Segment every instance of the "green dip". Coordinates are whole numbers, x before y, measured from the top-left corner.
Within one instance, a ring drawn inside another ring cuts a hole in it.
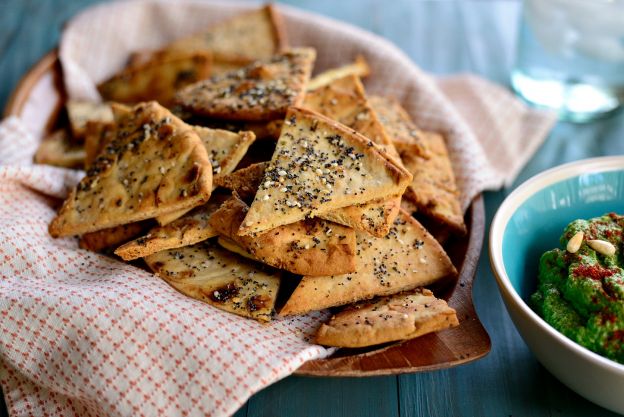
[[[623,242],[624,216],[610,214],[588,220],[576,220],[568,225],[560,239],[563,249],[553,249],[543,254],[540,260],[537,291],[530,298],[533,309],[551,325],[566,336],[581,345],[597,353],[620,363],[624,363],[624,270]],[[614,255],[604,255],[591,248],[586,241],[595,239],[607,241],[615,245],[616,251]],[[579,250],[575,253],[570,253],[565,249],[569,240],[579,231],[584,232],[584,238]]]

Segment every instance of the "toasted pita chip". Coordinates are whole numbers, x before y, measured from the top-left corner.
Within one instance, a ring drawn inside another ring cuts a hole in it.
[[[82,146],[71,143],[67,130],[62,129],[54,132],[45,138],[40,144],[34,156],[34,162],[40,164],[44,164],[67,168],[80,168],[84,165],[85,151]]]
[[[253,164],[245,168],[237,170],[228,175],[224,175],[214,179],[213,185],[220,187],[236,192],[243,200],[252,200],[254,197],[263,179],[265,170],[269,166],[269,162],[261,162],[259,163]]]
[[[400,206],[401,196],[397,195],[374,200],[368,203],[358,204],[352,205],[319,215],[320,218],[353,228],[356,230],[363,231],[377,237],[382,237],[388,234],[399,212]]]
[[[220,247],[215,242],[205,241],[195,245],[159,252],[145,258],[146,263],[156,274],[182,293],[188,296],[207,303],[228,312],[266,322],[270,321],[281,278],[278,272],[249,261]]]
[[[322,324],[316,334],[316,343],[327,346],[358,348],[395,341],[411,339],[427,334],[459,325],[455,310],[447,305],[445,301],[435,297],[432,292],[426,289],[420,288],[410,292],[363,302],[350,306],[333,316],[327,324]]]
[[[95,252],[99,252],[113,248],[125,243],[132,239],[133,239],[149,230],[151,223],[150,221],[143,221],[141,222],[136,222],[111,228],[85,234],[80,237],[79,242],[79,248],[86,249]]]
[[[246,131],[235,133],[229,131],[218,129],[213,129],[197,126],[192,126],[192,128],[199,136],[207,150],[213,171],[213,181],[220,176],[230,174],[235,168],[246,154],[249,147],[255,140],[255,136],[252,132]],[[165,225],[183,216],[189,210],[183,210],[165,214],[156,218],[160,225]],[[217,186],[213,184],[213,189]]]
[[[219,234],[228,238],[233,241],[258,260],[271,266],[297,274],[314,276],[339,274],[354,272],[356,263],[355,256],[355,233],[352,229],[319,219],[309,219],[278,227],[267,232],[254,237],[244,236],[238,236],[237,232],[245,217],[248,207],[238,196],[234,195],[211,216],[210,224]]]
[[[336,209],[395,195],[402,194],[411,176],[405,169],[399,166],[371,141],[342,125],[321,115],[305,109],[290,108],[270,165],[265,172],[262,184],[239,231],[239,235],[249,235],[263,232],[281,225],[293,223],[308,217],[318,216]]]
[[[307,93],[304,102],[304,107],[314,110],[351,128],[384,148],[396,161],[400,161],[399,155],[369,103],[359,77],[353,74],[349,74],[341,78],[335,78],[325,85]],[[380,201],[351,207],[347,210],[332,212],[321,217],[367,232],[375,236],[380,237],[387,234],[397,214],[400,203],[400,195],[396,195],[392,200],[384,199]]]
[[[82,139],[85,135],[87,122],[91,121],[100,122],[113,122],[113,115],[110,104],[106,103],[100,103],[72,100],[68,100],[66,104],[66,108],[70,126],[74,139]]]
[[[349,274],[320,277],[304,276],[290,298],[280,312],[281,315],[303,314],[307,312],[350,303],[379,296],[393,294],[418,287],[429,285],[443,278],[456,275],[456,270],[442,247],[419,223],[408,214],[401,211],[388,235],[383,238],[375,238],[361,232],[357,232],[357,272]]]
[[[295,48],[263,61],[258,61],[242,69],[190,85],[177,93],[176,101],[183,109],[195,114],[231,120],[273,120],[284,116],[288,107],[301,103],[316,55],[315,49],[310,48]]]
[[[405,199],[409,199],[418,207],[418,212],[446,225],[456,233],[465,234],[467,230],[463,218],[463,214],[459,200],[459,192],[456,185],[452,167],[443,137],[437,133],[426,132],[423,137],[431,154],[428,159],[420,157],[418,152],[412,145],[398,145],[405,166],[413,175],[413,179],[404,196]]]
[[[124,244],[116,249],[114,253],[126,261],[145,257],[160,251],[192,245],[216,236],[218,235],[217,231],[209,224],[209,219],[225,200],[228,196],[221,194],[213,194],[209,202],[192,210],[188,213],[166,225],[154,227],[145,235]]]
[[[368,232],[376,237],[382,237],[387,234],[399,210],[399,198],[391,197],[387,199],[374,200],[370,203],[359,204],[338,209],[318,216],[320,218]],[[265,169],[269,166],[269,162],[261,162],[236,171],[229,175],[214,180],[215,185],[237,192],[244,201],[252,201],[263,179]]]
[[[432,155],[427,146],[426,142],[425,133],[415,125],[406,111],[396,100],[380,96],[369,96],[369,102],[376,113],[387,134],[396,145],[411,145],[414,151],[421,157],[427,159]]]
[[[325,71],[312,78],[309,83],[307,89],[309,91],[314,90],[332,83],[336,80],[343,78],[350,75],[354,75],[363,78],[370,74],[370,68],[366,60],[362,55],[358,55],[353,63],[343,66]]]
[[[84,145],[85,156],[84,161],[84,167],[86,171],[89,168],[97,158],[97,157],[107,144],[114,140],[116,133],[116,123],[112,122],[106,122],[88,121],[85,128]]]
[[[155,102],[140,104],[134,108],[133,113],[119,123],[115,139],[109,143],[74,190],[70,194],[57,215],[49,227],[50,234],[55,237],[82,234],[155,217],[169,212],[198,206],[207,201],[212,190],[212,170],[205,147],[199,137],[185,124]]]
[[[243,13],[215,25],[205,32],[196,34],[176,41],[166,47],[168,51],[210,51],[218,57],[215,61],[236,62],[236,59],[242,60],[249,59],[266,59],[284,49],[287,43],[284,27],[281,16],[276,8],[270,4],[258,9]]]
[[[124,103],[136,103],[151,100],[155,100],[164,105],[170,104],[177,90],[188,85],[210,77],[211,54],[203,52],[191,52],[164,56],[157,55],[141,65],[137,65],[126,68],[118,74],[98,86],[98,90],[104,99]]]

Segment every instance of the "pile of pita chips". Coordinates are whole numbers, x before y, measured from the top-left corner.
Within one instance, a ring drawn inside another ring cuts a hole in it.
[[[266,323],[276,315],[287,316],[329,308],[343,309],[317,331],[316,342],[330,346],[359,347],[412,338],[458,324],[454,310],[424,287],[448,279],[450,283],[458,273],[440,243],[410,214],[414,212],[436,222],[435,236],[465,233],[453,173],[442,136],[420,130],[395,100],[367,95],[361,79],[371,72],[363,56],[311,78],[317,51],[306,47],[287,48],[278,11],[270,5],[233,17],[198,34],[173,42],[156,51],[138,51],[118,74],[98,86],[106,104],[67,104],[70,126],[62,141],[57,138],[56,160],[75,167],[83,163],[88,173],[71,193],[48,229],[53,236],[79,235],[81,248],[112,253],[127,261],[140,261],[179,292],[220,309]],[[84,144],[77,158],[63,146]],[[292,285],[279,285],[287,279]]]

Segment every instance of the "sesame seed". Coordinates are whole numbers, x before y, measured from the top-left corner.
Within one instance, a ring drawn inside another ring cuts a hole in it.
[[[263,200],[265,201],[269,199],[271,197],[268,195],[264,195]]]
[[[279,190],[282,192],[287,192],[288,190],[288,188],[286,187],[284,187]]]
[[[251,221],[246,221],[245,224],[248,228],[250,226],[254,223]]]
[[[160,173],[164,175],[166,171],[166,169],[165,168],[161,166],[160,168],[159,166],[159,169]]]
[[[287,172],[284,170],[280,170],[279,172],[278,170],[278,174],[281,178],[282,177],[287,175]]]

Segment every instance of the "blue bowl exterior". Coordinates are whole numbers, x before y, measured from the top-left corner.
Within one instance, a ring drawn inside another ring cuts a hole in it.
[[[537,280],[537,272],[540,256],[546,251],[560,246],[559,238],[567,224],[576,219],[586,219],[614,211],[624,215],[624,170],[610,172],[582,174],[550,185],[538,191],[519,206],[510,219],[505,229],[502,244],[503,260],[508,277],[516,292],[525,300],[535,291]]]

